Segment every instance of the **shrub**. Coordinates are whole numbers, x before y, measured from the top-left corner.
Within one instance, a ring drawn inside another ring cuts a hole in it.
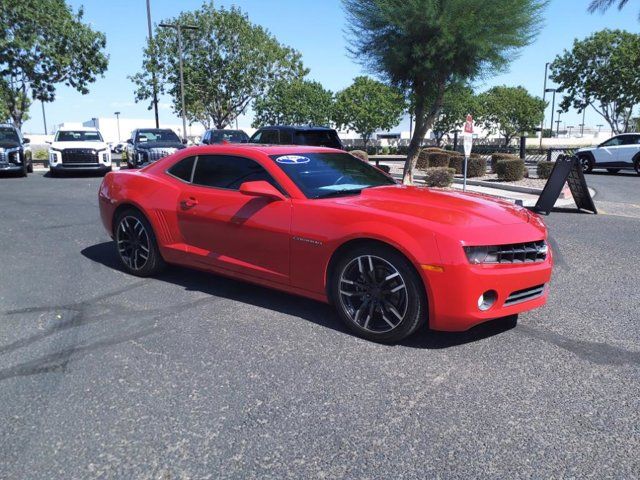
[[[32,158],[34,160],[40,160],[40,161],[44,160],[48,160],[48,150],[46,149],[36,149],[33,151]]]
[[[458,152],[452,152],[450,156],[449,167],[454,169],[456,174],[463,175],[464,159],[464,155]],[[478,160],[483,158],[480,155],[475,153],[471,153],[470,160]],[[485,167],[486,170],[486,161],[484,161]],[[470,170],[470,166],[468,166],[468,170]],[[484,172],[480,175],[480,176],[484,175]],[[472,163],[469,161],[469,165]]]
[[[424,181],[427,186],[432,187],[447,187],[451,185],[453,181],[454,175],[454,170],[449,168],[443,167],[432,167],[424,169],[425,177]]]
[[[428,156],[428,167],[435,168],[441,167],[448,168],[450,160],[450,155],[446,153],[442,152],[431,152]]]
[[[469,158],[467,168],[467,177],[481,177],[486,174],[487,164],[486,160],[482,158],[477,157],[477,158],[473,156]]]
[[[387,146],[383,146],[382,149],[381,154],[386,155],[388,155],[390,152],[390,148]]]
[[[524,177],[525,167],[524,160],[517,158],[513,159],[503,159],[496,163],[496,172],[500,180],[507,181],[516,181],[520,180]]]
[[[548,179],[550,176],[554,166],[555,166],[555,162],[545,161],[539,161],[537,164],[537,174],[539,178],[544,179]]]
[[[360,150],[353,150],[348,153],[366,162],[370,161],[369,160],[369,156],[366,151]]]
[[[497,163],[503,160],[517,160],[520,158],[517,156],[512,154],[502,153],[495,153],[491,155],[491,172],[493,173],[497,173],[496,169]]]
[[[416,164],[416,168],[420,170],[424,170],[424,169],[428,168],[429,151],[426,149],[422,149],[424,150],[420,150]]]

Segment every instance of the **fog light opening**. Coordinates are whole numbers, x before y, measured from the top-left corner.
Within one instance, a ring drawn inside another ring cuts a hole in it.
[[[486,311],[490,309],[495,303],[497,299],[497,292],[493,290],[488,290],[479,296],[477,304],[480,311]]]

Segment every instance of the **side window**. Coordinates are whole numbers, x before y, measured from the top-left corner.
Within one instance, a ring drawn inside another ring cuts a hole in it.
[[[264,131],[258,131],[251,137],[250,142],[253,143],[260,143],[263,132]]]
[[[269,144],[279,144],[278,131],[276,130],[267,130],[263,131],[262,136],[260,143]]]
[[[605,147],[609,147],[618,146],[622,144],[622,140],[621,137],[614,137],[609,140],[603,143],[604,148]]]
[[[266,181],[279,188],[276,183],[264,168],[255,161],[242,157],[216,155],[198,156],[193,179],[193,183],[198,185],[235,190],[239,189],[240,185],[245,182],[262,180]]]
[[[188,157],[178,162],[171,167],[168,171],[168,173],[186,182],[190,182],[191,180],[193,168],[195,157]]]
[[[280,130],[280,142],[278,143],[288,145],[293,144],[293,136],[291,131],[282,130],[281,132]]]

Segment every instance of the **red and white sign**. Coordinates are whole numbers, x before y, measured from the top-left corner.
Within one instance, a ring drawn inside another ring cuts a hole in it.
[[[464,126],[464,133],[467,134],[473,134],[473,119],[472,115],[468,114],[466,117],[466,120]]]

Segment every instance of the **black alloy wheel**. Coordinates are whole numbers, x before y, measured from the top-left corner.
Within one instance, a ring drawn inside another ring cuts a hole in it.
[[[150,276],[160,272],[164,268],[165,264],[160,254],[152,228],[148,221],[139,211],[131,209],[124,212],[119,216],[116,224],[115,239],[119,257],[126,270],[133,275],[144,277]]]
[[[396,342],[414,333],[416,329],[426,321],[428,314],[427,303],[422,282],[409,261],[397,251],[377,244],[372,244],[359,247],[351,251],[340,259],[335,267],[332,282],[331,297],[342,319],[350,329],[362,337],[379,342]]]

